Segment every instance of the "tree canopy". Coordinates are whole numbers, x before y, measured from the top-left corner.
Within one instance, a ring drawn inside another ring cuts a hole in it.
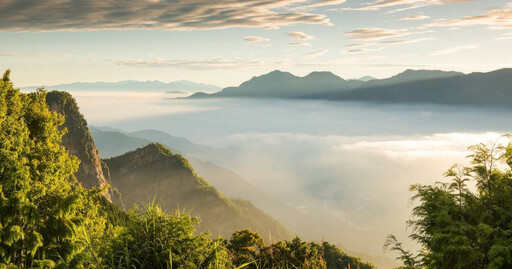
[[[341,261],[366,268],[374,267],[345,254],[334,246],[327,243],[319,244],[303,241],[297,237],[290,241],[280,241],[266,246],[261,236],[249,230],[236,231],[229,241],[222,238],[211,238],[210,233],[199,233],[195,230],[200,220],[178,211],[166,213],[158,205],[150,204],[140,209],[134,208],[127,212],[120,209],[103,196],[101,186],[85,189],[76,179],[75,174],[79,166],[79,159],[71,154],[60,143],[67,128],[59,128],[64,122],[64,118],[58,114],[49,110],[46,102],[47,92],[42,89],[26,95],[13,87],[7,70],[0,81],[0,268],[245,268],[337,268]]]
[[[433,185],[412,185],[410,190],[415,193],[411,199],[418,204],[413,208],[412,217],[408,224],[414,232],[409,236],[421,246],[421,252],[414,254],[403,249],[401,245],[394,236],[389,236],[386,245],[399,252],[399,257],[404,263],[404,268],[512,268],[512,143],[504,145],[497,142],[490,144],[480,144],[469,147],[471,166],[467,167],[459,165],[452,166],[444,175],[451,180],[447,182],[439,182]]]

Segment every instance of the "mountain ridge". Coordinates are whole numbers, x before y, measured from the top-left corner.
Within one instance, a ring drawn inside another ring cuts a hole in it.
[[[365,101],[395,103],[424,103],[445,104],[468,105],[479,106],[477,105],[508,107],[512,102],[512,68],[504,68],[488,72],[476,72],[465,75],[460,75],[436,79],[432,79],[417,81],[412,81],[398,84],[366,87],[353,90],[345,94],[339,94],[331,98],[332,101]]]
[[[106,82],[102,81],[96,82],[77,82],[47,86],[43,85],[39,86],[32,86],[24,87],[21,89],[30,90],[34,90],[43,87],[50,90],[92,90],[139,91],[146,92],[151,90],[164,92],[169,91],[196,92],[194,91],[216,91],[222,88],[215,85],[195,82],[187,80],[172,81],[167,83],[156,80],[138,81],[140,80],[121,80],[123,81],[111,82]]]
[[[342,94],[349,91],[360,88],[397,84],[406,82],[449,77],[463,75],[463,73],[452,71],[430,70],[416,70],[408,69],[396,75],[385,79],[375,79],[370,77],[367,81],[361,80],[346,80],[328,71],[314,71],[303,77],[299,77],[287,72],[276,70],[260,76],[255,76],[236,87],[227,87],[218,92],[209,94],[202,92],[198,92],[187,98],[235,97],[252,98],[297,98],[320,99],[329,99],[332,95]]]
[[[276,220],[267,215],[248,201],[239,199],[231,199],[225,196],[214,187],[197,175],[187,159],[181,155],[173,153],[161,143],[151,143],[145,146],[116,157],[104,159],[110,170],[112,185],[117,188],[124,198],[123,203],[129,207],[134,204],[149,203],[153,200],[161,202],[164,209],[180,209],[191,210],[190,214],[201,217],[202,221],[199,230],[204,231],[210,230],[214,235],[229,235],[238,229],[251,228],[265,236],[270,231],[273,237],[283,239],[291,237],[288,231]]]

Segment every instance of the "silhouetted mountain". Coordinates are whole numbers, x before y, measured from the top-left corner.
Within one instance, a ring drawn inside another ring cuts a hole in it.
[[[460,75],[464,75],[463,73],[451,71],[431,70],[416,70],[408,69],[403,72],[389,78],[377,80],[372,80],[360,85],[360,88],[364,88],[368,87],[389,85],[398,84],[409,82],[426,80],[433,79],[452,77]]]
[[[220,92],[209,95],[202,93],[192,95],[193,98],[210,97],[233,97],[286,98],[309,98],[307,97],[317,98],[337,92],[349,89],[362,83],[359,81],[347,81],[337,76],[330,72],[313,72],[304,77],[298,77],[290,73],[276,70],[264,75],[253,78],[237,87],[231,87],[225,88]]]
[[[268,98],[300,98],[327,99],[331,96],[341,94],[353,89],[396,84],[408,82],[457,76],[464,74],[457,72],[448,72],[436,70],[407,70],[395,76],[385,79],[375,79],[371,77],[364,77],[360,80],[345,80],[337,76],[330,72],[313,72],[304,77],[298,77],[290,73],[276,70],[264,75],[258,77],[254,77],[237,87],[231,87],[225,88],[220,92],[209,94],[201,92],[192,95],[190,98],[229,97],[245,97]]]
[[[466,75],[459,75],[450,77],[407,82],[398,84],[388,85],[369,86],[357,89],[347,93],[340,94],[332,99],[335,100],[348,100],[390,102],[419,103],[456,104],[469,105],[479,105],[510,106],[512,103],[512,69],[502,69],[491,72],[485,73],[473,73]]]
[[[354,80],[357,80],[365,82],[372,80],[377,80],[377,78],[370,76],[364,76],[362,77]]]
[[[250,228],[265,236],[270,232],[273,238],[285,239],[290,237],[289,232],[278,222],[254,206],[251,202],[238,199],[230,199],[219,192],[207,182],[198,176],[188,162],[182,155],[174,154],[164,146],[155,142],[144,147],[127,153],[123,155],[105,160],[109,168],[113,186],[117,188],[123,196],[124,205],[129,206],[135,204],[148,203],[152,201],[162,202],[164,208],[170,210],[178,208],[182,210],[189,211],[191,215],[200,217],[202,221],[199,230],[204,231],[209,230],[214,235],[231,235],[234,231],[246,228]]]
[[[197,144],[192,142],[187,139],[170,135],[164,132],[159,131],[155,130],[143,130],[139,131],[127,133],[128,136],[149,140],[147,141],[157,142],[165,145],[171,148],[176,151],[190,155],[199,156],[197,155],[211,154],[214,152],[214,148],[204,145]]]
[[[111,82],[80,82],[48,86],[44,86],[46,89],[55,90],[67,90],[65,91],[81,90],[116,91],[149,92],[149,91],[176,92],[195,92],[199,91],[212,92],[220,90],[220,87],[213,85],[200,83],[184,80],[166,83],[159,81],[145,81],[125,80],[127,81]],[[28,90],[32,90],[43,87],[43,85],[39,86],[34,86],[22,88]]]
[[[90,131],[99,150],[99,154],[101,158],[108,158],[121,155],[127,152],[132,151],[136,149],[144,146],[152,142],[152,141],[140,138],[129,136],[119,131],[109,130],[108,129],[102,130],[95,127],[91,127]]]

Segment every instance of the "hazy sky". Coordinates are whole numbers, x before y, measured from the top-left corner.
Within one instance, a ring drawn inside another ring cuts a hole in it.
[[[289,71],[297,75],[304,75],[315,70],[327,70],[345,78],[354,78],[366,75],[385,78],[409,68],[455,70],[464,72],[485,71],[512,66],[512,3],[508,0],[291,0],[276,1],[268,0],[221,1],[203,0],[151,0],[143,1],[111,0],[84,0],[80,1],[60,0],[0,0],[0,69],[11,68],[16,86],[47,85],[79,81],[160,80],[164,82],[185,79],[224,86],[236,85],[252,77],[277,69]]]

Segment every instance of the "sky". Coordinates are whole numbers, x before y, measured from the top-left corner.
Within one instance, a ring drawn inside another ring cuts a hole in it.
[[[232,0],[153,0],[139,1],[117,0],[46,0],[0,0],[0,70],[10,68],[15,86],[51,85],[81,81],[158,80],[166,82],[182,79],[222,86],[235,86],[252,77],[278,69],[302,76],[314,71],[330,71],[346,79],[357,78],[367,75],[379,78],[388,77],[408,69],[436,69],[468,72],[484,72],[512,66],[512,2],[508,0],[255,0],[236,1]]]

